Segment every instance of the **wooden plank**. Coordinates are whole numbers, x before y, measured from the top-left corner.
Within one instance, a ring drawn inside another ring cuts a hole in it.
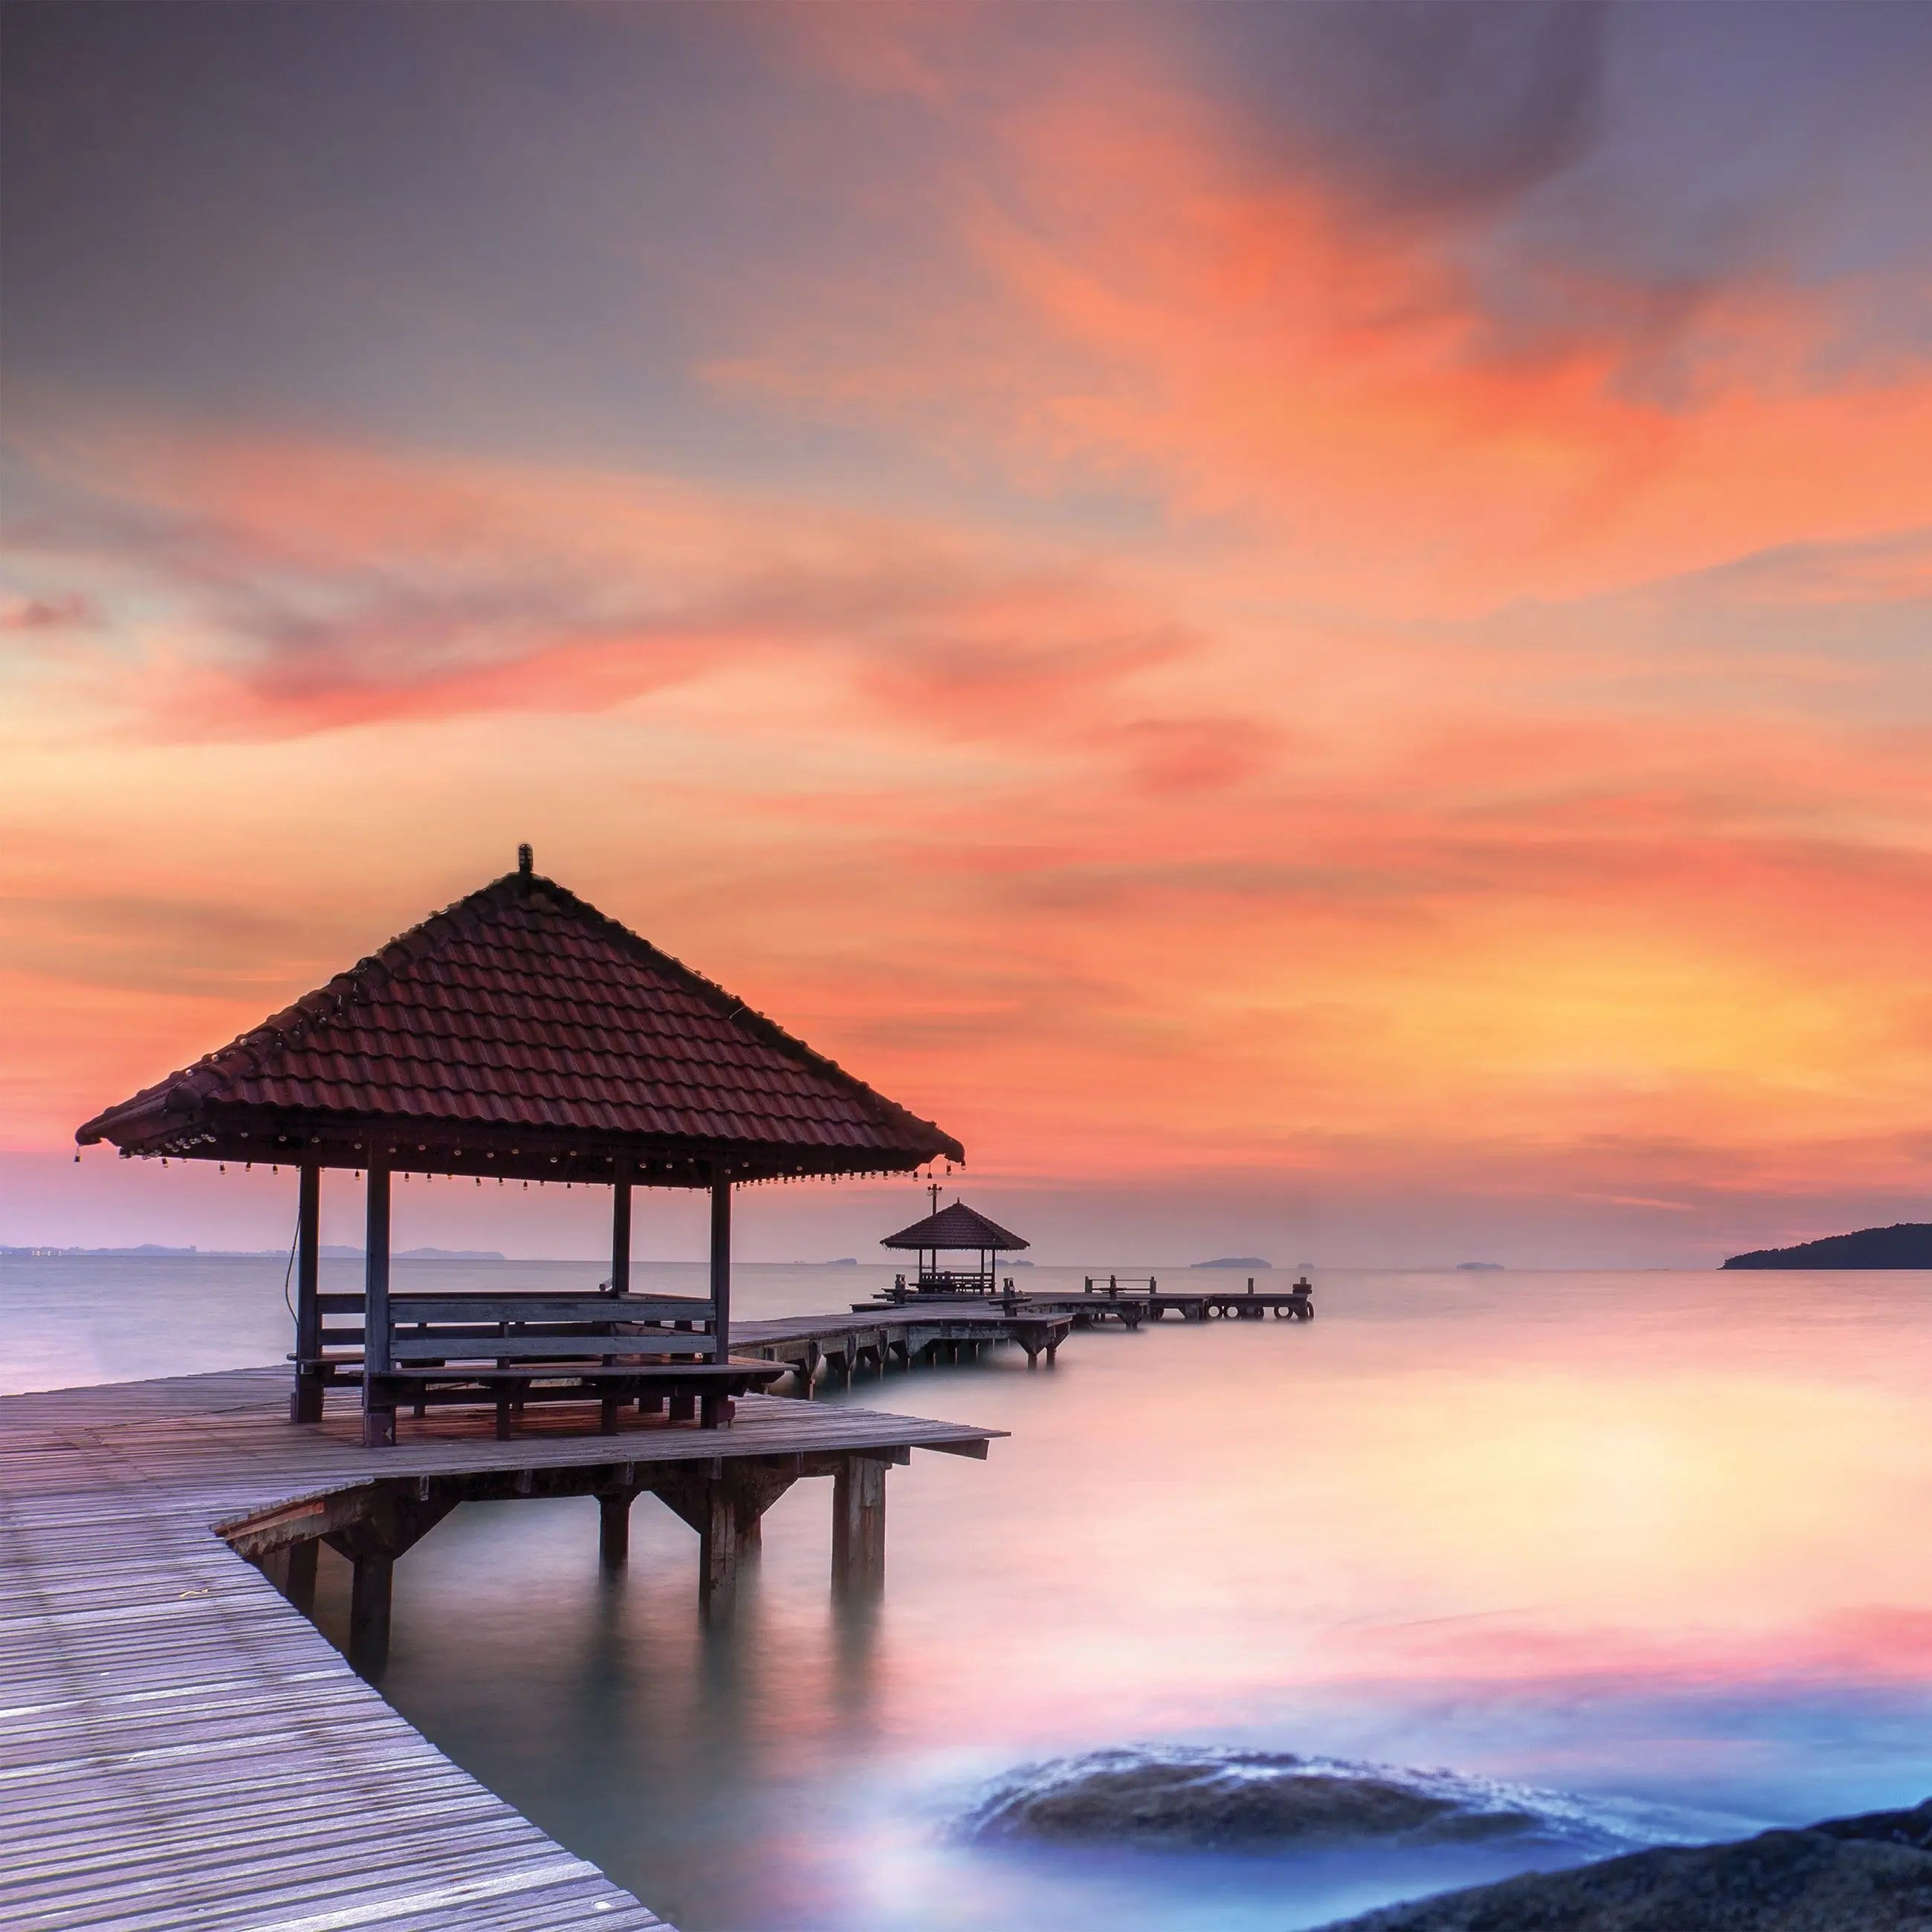
[[[708,1337],[680,1337],[675,1331],[653,1330],[602,1336],[520,1332],[507,1335],[416,1334],[402,1330],[392,1336],[389,1348],[391,1363],[602,1360],[613,1357],[670,1355],[710,1361],[712,1351]]]
[[[590,1435],[565,1411],[511,1444],[494,1442],[486,1412],[440,1412],[406,1427],[395,1448],[364,1450],[351,1389],[329,1394],[318,1423],[289,1426],[286,1372],[267,1368],[0,1399],[0,1924],[140,1932],[346,1932],[363,1925],[397,1932],[573,1932],[587,1923],[647,1932],[662,1922],[445,1760],[374,1694],[265,1578],[212,1531],[265,1546],[354,1518],[371,1485],[428,1500],[448,1481],[512,1486],[530,1474],[595,1493],[608,1484],[649,1486],[652,1470],[710,1484],[735,1466],[754,1484],[782,1483],[862,1450],[881,1468],[917,1447],[982,1451],[988,1431],[759,1396],[742,1399],[733,1428],[706,1433],[631,1413],[615,1438]],[[722,1527],[710,1553],[714,1603],[728,1595],[732,1557]],[[746,1364],[694,1364],[661,1372],[687,1381],[728,1376]]]

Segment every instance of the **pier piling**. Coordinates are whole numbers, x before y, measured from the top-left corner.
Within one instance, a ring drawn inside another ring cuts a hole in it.
[[[870,1456],[850,1456],[842,1460],[834,1478],[832,1542],[832,1580],[835,1592],[844,1598],[876,1594],[884,1586],[885,1552],[885,1461]]]
[[[386,1662],[390,1645],[394,1557],[386,1550],[369,1547],[353,1559],[348,1650],[351,1666],[364,1677],[379,1674]]]
[[[628,1562],[631,1507],[637,1492],[631,1489],[604,1492],[598,1496],[600,1516],[599,1534],[600,1564],[606,1569],[621,1568]]]

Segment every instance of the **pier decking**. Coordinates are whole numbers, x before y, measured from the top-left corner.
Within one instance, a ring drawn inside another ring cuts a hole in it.
[[[1092,1285],[1081,1289],[1017,1289],[1006,1293],[958,1297],[894,1290],[854,1307],[856,1313],[882,1322],[904,1316],[910,1321],[929,1322],[962,1318],[979,1311],[1015,1324],[1050,1322],[1085,1328],[1111,1322],[1130,1328],[1174,1314],[1186,1322],[1214,1319],[1312,1318],[1312,1296],[1306,1288],[1279,1290],[1232,1286],[1168,1287],[1144,1279],[1114,1286],[1090,1277]]]
[[[796,1393],[808,1394],[821,1368],[846,1379],[862,1364],[883,1370],[893,1360],[908,1367],[919,1360],[958,1360],[962,1350],[970,1358],[980,1348],[1010,1342],[1023,1348],[1030,1366],[1043,1354],[1050,1364],[1075,1322],[1072,1315],[1054,1310],[1007,1312],[1000,1303],[982,1299],[863,1306],[848,1314],[814,1315],[736,1322],[733,1329],[733,1354],[788,1366]]]
[[[700,1531],[700,1590],[715,1604],[764,1507],[799,1476],[835,1478],[835,1576],[874,1582],[883,1546],[884,1470],[919,1448],[982,1456],[994,1432],[765,1396],[746,1400],[730,1430],[697,1430],[632,1417],[615,1436],[536,1417],[513,1441],[495,1440],[486,1415],[432,1414],[376,1456],[360,1448],[360,1412],[332,1401],[320,1424],[290,1426],[286,1371],[265,1369],[0,1398],[0,1922],[10,1932],[560,1932],[590,1925],[638,1932],[664,1922],[460,1770],[380,1698],[273,1581],[300,1594],[298,1553],[326,1539],[378,1580],[384,1625],[392,1557],[462,1499],[490,1496],[598,1495],[604,1561],[620,1560],[630,1499],[651,1490]]]
[[[1307,1291],[1259,1289],[1228,1282],[1219,1286],[1149,1284],[1110,1289],[1096,1279],[1091,1289],[1024,1291],[1007,1300],[1023,1311],[1036,1316],[1063,1315],[1082,1326],[1112,1321],[1135,1328],[1144,1320],[1160,1321],[1172,1312],[1190,1322],[1215,1319],[1310,1318],[1313,1311],[1312,1298]]]

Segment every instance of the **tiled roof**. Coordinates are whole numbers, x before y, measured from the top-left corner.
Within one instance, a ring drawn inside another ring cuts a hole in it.
[[[962,1202],[957,1202],[884,1240],[880,1244],[891,1249],[1021,1250],[1030,1244]]]
[[[86,1124],[76,1138],[154,1151],[194,1122],[262,1117],[374,1120],[431,1133],[520,1129],[599,1148],[676,1144],[683,1152],[734,1148],[811,1150],[810,1168],[903,1168],[933,1157],[964,1158],[958,1144],[553,881],[524,871],[506,875],[436,915],[238,1039]]]

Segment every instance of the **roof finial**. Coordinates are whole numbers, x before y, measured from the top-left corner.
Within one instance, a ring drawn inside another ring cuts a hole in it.
[[[526,877],[532,875],[533,870],[533,848],[529,842],[519,843],[518,849],[518,869],[520,874]]]

